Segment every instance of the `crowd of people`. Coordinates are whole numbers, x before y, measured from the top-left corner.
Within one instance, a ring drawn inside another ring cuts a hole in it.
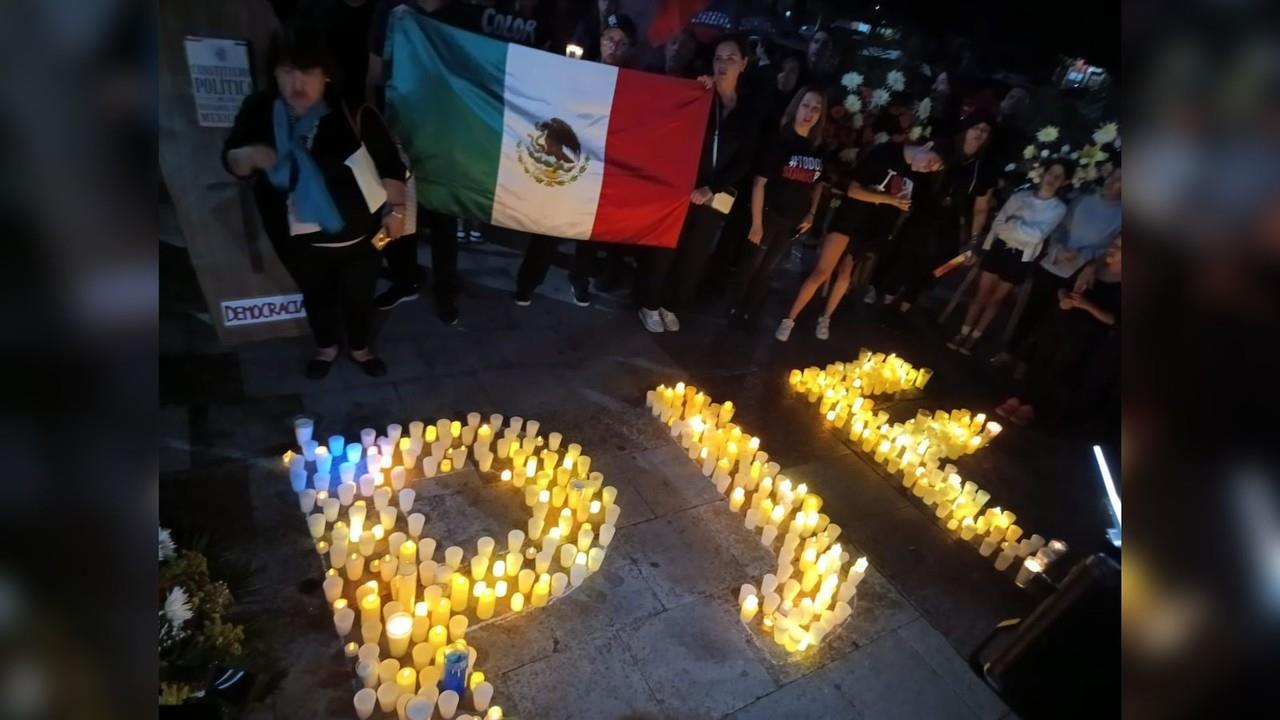
[[[436,314],[447,325],[458,321],[458,243],[480,241],[492,230],[473,220],[450,217],[413,202],[413,171],[382,118],[384,88],[394,69],[384,51],[389,14],[397,5],[471,32],[598,62],[695,79],[712,95],[703,145],[684,228],[674,249],[574,242],[568,275],[575,303],[587,307],[596,293],[632,291],[640,323],[649,333],[680,331],[680,314],[702,292],[722,297],[732,325],[757,328],[779,267],[802,236],[821,236],[817,257],[773,335],[786,343],[806,309],[825,288],[812,328],[817,339],[830,338],[832,317],[859,275],[867,278],[866,300],[890,314],[908,313],[936,279],[934,269],[954,258],[977,267],[972,299],[948,348],[971,355],[1016,290],[1025,286],[1026,299],[1006,347],[996,348],[990,364],[1011,369],[1028,390],[997,409],[1016,424],[1078,412],[1082,400],[1111,392],[1118,377],[1121,171],[1117,168],[1095,187],[1074,186],[1075,165],[1068,156],[1044,158],[1031,185],[1007,172],[1026,141],[1018,122],[1031,98],[1025,88],[1013,87],[997,105],[986,87],[976,92],[970,56],[950,67],[932,67],[908,53],[901,62],[929,81],[927,93],[898,90],[877,98],[877,113],[843,97],[850,86],[831,32],[818,28],[798,48],[755,34],[683,29],[659,49],[646,49],[634,22],[607,1],[521,0],[499,5],[448,0],[303,0],[271,43],[268,88],[246,99],[224,146],[223,163],[236,176],[253,179],[262,222],[279,258],[300,287],[318,351],[305,369],[308,378],[326,377],[344,340],[351,359],[369,375],[385,375],[386,366],[370,347],[371,315],[417,298],[427,279],[417,257],[420,240],[427,241]],[[530,235],[513,290],[515,304],[529,306],[547,275],[561,240]],[[379,275],[391,284],[378,294]]]

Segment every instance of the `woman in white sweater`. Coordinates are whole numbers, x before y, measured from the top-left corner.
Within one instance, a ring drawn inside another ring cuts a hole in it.
[[[1045,164],[1041,180],[1035,190],[1024,190],[1014,193],[999,211],[983,245],[979,283],[959,332],[946,346],[968,355],[994,318],[1010,291],[1025,280],[1050,234],[1065,216],[1067,205],[1056,195],[1072,175],[1074,169],[1069,160],[1054,158]]]

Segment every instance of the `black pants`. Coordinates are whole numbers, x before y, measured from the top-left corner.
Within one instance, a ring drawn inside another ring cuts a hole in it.
[[[417,234],[392,241],[383,251],[393,284],[418,286],[421,281],[421,269],[417,263],[417,246],[425,231],[431,246],[432,263],[433,291],[438,302],[454,303],[457,295],[457,268],[458,246],[456,234],[456,218],[427,209],[419,204],[418,211],[419,228]]]
[[[1035,348],[1027,381],[1028,387],[1027,399],[1036,409],[1038,415],[1055,417],[1079,403],[1081,398],[1091,396],[1105,383],[1109,373],[1107,365],[1113,358],[1118,369],[1118,355],[1104,352],[1110,328],[1104,325],[1083,310],[1077,309],[1065,310],[1055,309],[1049,319],[1035,334]]]
[[[524,257],[517,273],[517,295],[527,296],[543,283],[561,239],[544,235],[530,234]],[[569,279],[574,288],[585,290],[589,287],[591,271],[599,244],[583,241],[574,241],[574,255],[569,270]]]
[[[886,269],[882,289],[887,295],[896,295],[896,300],[913,304],[932,279],[932,271],[940,262],[933,253],[924,248],[901,247],[892,260],[891,266]]]
[[[747,242],[743,253],[733,293],[733,305],[739,317],[748,318],[755,317],[763,306],[773,271],[789,251],[796,236],[799,219],[781,217],[765,212],[763,234],[760,245]]]
[[[1073,279],[1059,277],[1037,264],[1033,271],[1032,282],[1026,304],[1011,334],[1009,344],[1007,349],[1023,361],[1030,361],[1033,352],[1036,333],[1055,308],[1057,301],[1057,291],[1061,289],[1071,289]]]
[[[708,206],[690,205],[676,248],[641,248],[640,278],[637,287],[641,307],[650,310],[664,308],[670,310],[684,309],[693,298],[726,216]]]
[[[340,323],[345,331],[348,349],[360,350],[368,348],[374,293],[382,259],[369,240],[365,239],[351,245],[340,247],[326,247],[308,246],[300,258],[298,279],[307,315],[317,346],[325,348],[339,345]]]

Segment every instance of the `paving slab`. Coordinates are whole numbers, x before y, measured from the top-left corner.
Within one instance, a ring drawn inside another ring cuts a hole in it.
[[[727,602],[694,602],[677,607],[630,626],[622,634],[638,664],[639,669],[665,710],[664,717],[699,718],[719,718],[775,690],[776,685],[762,665],[753,658],[736,611]]]

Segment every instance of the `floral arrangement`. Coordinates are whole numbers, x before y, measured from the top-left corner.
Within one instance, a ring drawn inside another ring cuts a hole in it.
[[[179,550],[167,529],[159,528],[158,637],[161,704],[179,704],[194,694],[190,682],[199,679],[210,665],[241,654],[244,637],[243,627],[225,620],[224,615],[233,605],[234,600],[226,584],[210,577],[205,556],[193,550]]]
[[[879,143],[889,140],[886,133],[868,134],[875,116],[889,109],[894,93],[905,90],[908,84],[908,77],[901,69],[891,69],[884,73],[883,81],[877,86],[868,85],[866,73],[856,71],[846,72],[839,81],[845,92],[844,102],[832,103],[827,141],[839,149],[837,158],[844,163],[851,165],[857,161],[860,146]],[[929,121],[932,110],[932,101],[926,98],[916,104],[910,124],[909,137],[913,142],[930,137],[932,130]],[[909,125],[904,119],[904,128]]]
[[[1065,157],[1077,162],[1077,168],[1069,183],[1078,188],[1106,179],[1114,169],[1114,163],[1108,161],[1120,150],[1121,142],[1118,122],[1111,121],[1101,124],[1090,136],[1091,143],[1087,143],[1080,149],[1074,151],[1070,144],[1060,144],[1055,152],[1054,147],[1061,140],[1061,131],[1057,126],[1049,125],[1040,128],[1035,134],[1033,142],[1024,148],[1021,162],[1011,163],[1005,168],[1006,172],[1023,173],[1031,183],[1039,183],[1043,175],[1045,162],[1052,157]]]

